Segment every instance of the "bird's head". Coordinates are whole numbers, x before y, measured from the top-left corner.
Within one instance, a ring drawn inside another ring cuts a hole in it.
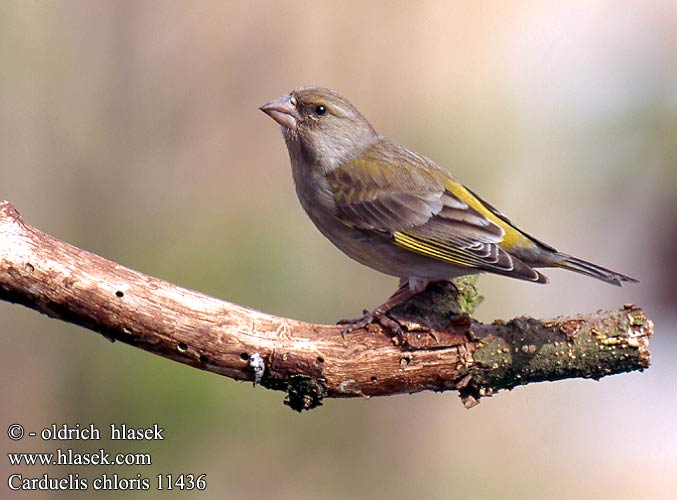
[[[267,103],[259,108],[279,124],[286,141],[292,161],[301,161],[319,164],[327,170],[331,170],[345,161],[358,155],[360,151],[379,136],[363,115],[344,97],[332,90],[320,87],[303,87],[293,90],[288,94]]]

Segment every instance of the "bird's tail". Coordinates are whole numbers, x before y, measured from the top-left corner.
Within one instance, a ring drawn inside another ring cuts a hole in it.
[[[586,261],[561,253],[556,253],[556,259],[551,263],[554,266],[581,273],[598,279],[617,286],[621,286],[623,282],[639,282],[638,280],[630,277],[610,270]]]

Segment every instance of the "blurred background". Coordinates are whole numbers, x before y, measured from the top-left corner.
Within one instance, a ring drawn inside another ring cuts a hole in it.
[[[483,400],[477,408],[465,411],[454,393],[334,401],[303,415],[282,406],[283,394],[238,383],[154,356],[12,304],[0,303],[0,374],[3,451],[52,451],[69,443],[7,440],[5,428],[16,421],[35,431],[52,423],[148,426],[155,422],[166,428],[165,441],[146,443],[73,443],[75,450],[144,451],[152,453],[153,466],[114,469],[122,478],[169,473],[207,473],[208,490],[177,495],[186,498],[374,499],[389,498],[615,499],[674,498],[677,482],[677,388],[675,326],[677,319],[677,9],[673,1],[514,2],[240,2],[81,1],[0,3],[0,198],[12,201],[27,222],[57,237],[135,269],[234,302],[280,315],[328,324],[377,304],[394,290],[397,281],[352,262],[322,237],[303,213],[295,196],[285,146],[276,125],[256,108],[299,85],[320,84],[347,95],[381,133],[437,161],[531,233],[562,250],[641,279],[641,284],[618,288],[571,273],[552,269],[548,287],[495,277],[479,278],[486,300],[477,313],[482,320],[528,315],[547,317],[638,303],[656,323],[650,370],[592,381],[575,380],[527,386]],[[12,467],[0,456],[0,497],[11,498],[5,484],[9,474],[62,476],[71,471],[90,479],[112,469]],[[166,493],[153,491],[108,494],[111,498],[156,498]],[[35,498],[71,498],[68,492],[35,494]]]

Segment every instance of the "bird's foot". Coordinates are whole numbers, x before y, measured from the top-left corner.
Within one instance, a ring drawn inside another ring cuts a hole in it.
[[[362,329],[367,329],[368,325],[373,324],[377,324],[386,329],[390,330],[394,334],[401,338],[405,335],[405,333],[399,323],[386,315],[386,313],[379,311],[378,308],[373,311],[363,310],[363,316],[356,318],[338,320],[337,324],[347,326],[342,330],[341,334],[344,339],[348,333]]]
[[[368,325],[372,323],[375,318],[375,314],[371,311],[364,309],[363,312],[363,316],[355,318],[348,318],[342,319],[337,322],[338,325],[346,325],[344,329],[341,332],[342,337],[345,338],[347,334],[351,333],[356,330],[362,329],[366,329]]]

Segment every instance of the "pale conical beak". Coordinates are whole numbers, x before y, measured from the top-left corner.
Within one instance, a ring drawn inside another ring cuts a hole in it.
[[[286,95],[275,100],[269,102],[261,106],[259,109],[268,115],[281,126],[290,129],[296,128],[297,122],[300,117],[295,105],[296,103],[294,98],[290,95]]]

